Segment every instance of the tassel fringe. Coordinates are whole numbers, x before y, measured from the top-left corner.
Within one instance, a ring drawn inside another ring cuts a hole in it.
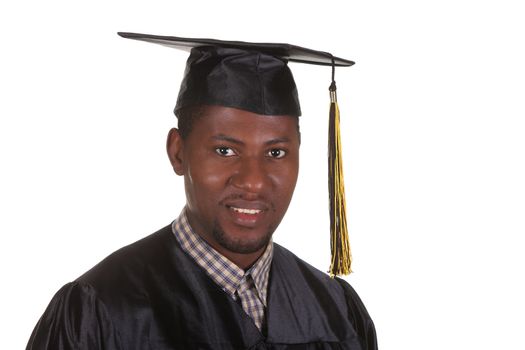
[[[329,161],[329,191],[330,213],[330,231],[331,253],[331,262],[329,272],[331,277],[339,275],[347,275],[352,272],[351,267],[352,257],[349,242],[347,225],[343,169],[342,164],[342,152],[340,130],[340,118],[336,95],[335,81],[331,83],[330,90],[330,94],[331,100],[329,118],[329,151],[328,155]]]

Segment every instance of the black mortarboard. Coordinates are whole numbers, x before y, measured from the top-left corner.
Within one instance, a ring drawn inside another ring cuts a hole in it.
[[[264,115],[283,115],[300,116],[301,112],[296,86],[287,62],[296,62],[328,66],[332,67],[332,83],[330,87],[329,155],[329,184],[332,260],[329,273],[333,276],[350,273],[351,257],[347,234],[339,123],[339,115],[335,91],[334,71],[336,66],[352,66],[354,62],[334,56],[327,52],[317,51],[289,44],[263,43],[188,38],[119,32],[121,37],[154,43],[185,50],[190,52],[175,109],[176,116],[181,108],[203,105],[218,105],[237,108]]]

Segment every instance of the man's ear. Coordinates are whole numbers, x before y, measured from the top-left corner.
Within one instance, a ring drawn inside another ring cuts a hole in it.
[[[182,137],[181,137],[178,129],[172,128],[168,134],[166,147],[168,156],[174,170],[177,175],[184,175],[183,166],[184,158],[183,154],[184,144]]]

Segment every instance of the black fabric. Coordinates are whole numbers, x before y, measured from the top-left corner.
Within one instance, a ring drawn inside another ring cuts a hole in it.
[[[125,38],[143,41],[158,44],[169,47],[188,51],[195,47],[210,46],[226,48],[234,48],[249,51],[255,51],[280,58],[289,61],[309,64],[331,66],[352,66],[356,62],[335,56],[327,52],[307,48],[295,45],[283,43],[260,43],[202,38],[190,38],[171,36],[166,36],[125,32],[118,32],[118,35]]]
[[[186,106],[217,105],[242,109],[263,115],[283,115],[300,116],[301,112],[296,85],[291,72],[287,65],[288,61],[319,65],[332,66],[332,81],[334,66],[351,66],[355,62],[334,56],[329,53],[283,43],[257,43],[198,38],[189,38],[120,32],[118,34],[125,38],[148,42],[185,50],[191,50],[175,108],[175,114],[179,116],[178,111]]]
[[[179,93],[175,110],[175,115],[182,108],[190,106],[211,105],[218,105],[246,110],[263,115],[281,115],[300,116],[301,114],[297,90],[292,74],[285,61],[276,57],[255,51],[250,51],[233,48],[226,48],[211,46],[205,46],[192,49],[188,59],[184,76]]]
[[[114,253],[75,281],[66,285],[58,291],[34,329],[27,346],[27,350],[110,349],[253,349],[341,349],[362,350],[377,349],[374,326],[365,308],[354,290],[343,280],[331,279],[299,259],[282,247],[276,244],[270,273],[266,330],[260,332],[241,306],[220,289],[192,259],[182,251],[168,226],[154,234]]]

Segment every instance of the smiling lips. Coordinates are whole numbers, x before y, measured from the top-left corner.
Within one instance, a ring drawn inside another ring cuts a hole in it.
[[[230,207],[233,211],[244,214],[247,214],[254,215],[259,213],[263,211],[259,209],[250,209],[242,208]]]
[[[261,208],[245,208],[238,206],[233,206],[229,205],[231,206],[227,206],[231,214],[233,221],[238,225],[246,227],[253,227],[257,226],[260,221],[263,217],[265,210]]]

